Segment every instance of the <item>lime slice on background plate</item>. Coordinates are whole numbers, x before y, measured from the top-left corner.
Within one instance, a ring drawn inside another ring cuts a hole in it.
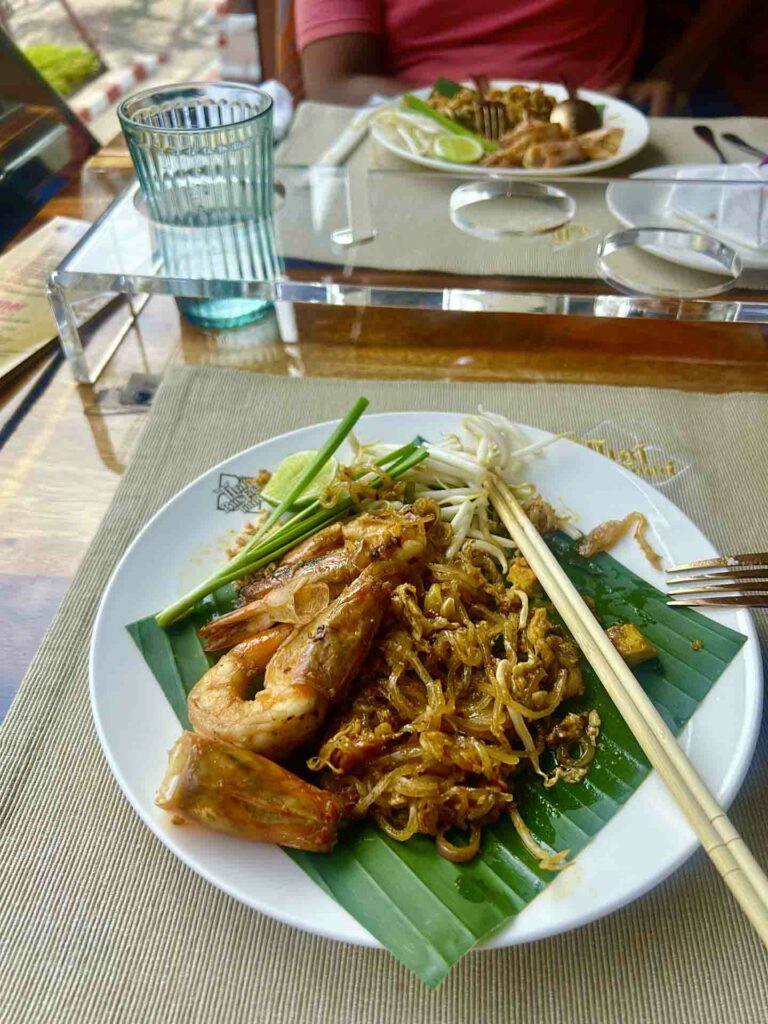
[[[277,506],[288,494],[298,479],[317,454],[317,450],[305,450],[293,453],[282,460],[261,492],[261,497],[270,505]],[[338,470],[338,461],[331,457],[323,466],[293,507],[298,508],[304,507],[320,495],[334,479]]]
[[[437,137],[434,143],[434,152],[438,158],[457,163],[466,164],[477,162],[483,155],[484,151],[482,145],[475,139],[464,136],[446,134]]]

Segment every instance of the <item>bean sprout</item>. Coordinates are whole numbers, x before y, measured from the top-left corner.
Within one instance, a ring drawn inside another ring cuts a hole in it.
[[[416,496],[434,499],[440,508],[441,519],[452,524],[454,535],[450,550],[454,555],[468,539],[493,557],[506,572],[508,564],[507,553],[516,547],[509,539],[494,532],[495,521],[485,485],[491,473],[495,474],[511,487],[519,501],[525,501],[537,497],[536,486],[523,478],[527,461],[567,434],[561,434],[531,442],[523,430],[506,417],[479,407],[477,412],[463,417],[459,431],[445,434],[439,443],[426,443],[429,456],[407,475],[414,482]],[[374,458],[394,449],[393,445],[374,445]]]

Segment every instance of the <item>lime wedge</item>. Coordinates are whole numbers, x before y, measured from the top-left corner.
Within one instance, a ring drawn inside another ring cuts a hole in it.
[[[434,150],[436,156],[447,161],[464,164],[474,163],[482,157],[484,153],[482,145],[476,139],[457,135],[439,135],[435,141]]]
[[[287,496],[298,479],[317,454],[317,450],[305,450],[290,454],[280,463],[261,492],[261,496],[268,504],[276,506]],[[334,479],[339,468],[336,458],[330,458],[324,465],[300,497],[295,503],[294,507],[299,508],[303,507],[319,496]]]

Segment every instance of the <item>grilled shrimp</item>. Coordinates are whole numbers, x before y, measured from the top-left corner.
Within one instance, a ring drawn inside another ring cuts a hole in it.
[[[336,548],[341,547],[344,541],[344,531],[341,523],[334,523],[315,534],[286,553],[279,562],[281,566],[303,563],[326,553]]]
[[[353,551],[341,547],[304,563],[282,566],[259,582],[260,594],[242,606],[212,621],[199,631],[207,652],[231,647],[256,635],[276,621],[284,621],[286,616],[295,624],[302,624],[310,619],[340,593],[346,584],[359,575],[365,563],[361,564]],[[324,597],[324,601],[312,610],[312,602]]]
[[[420,501],[412,507],[375,513],[363,513],[345,523],[330,526],[287,554],[278,568],[253,580],[240,590],[247,603],[211,622],[199,631],[206,650],[213,651],[228,648],[255,636],[275,622],[305,623],[369,565],[378,562],[390,562],[405,566],[420,562],[428,553],[428,530],[438,518],[437,508],[432,502]]]
[[[322,723],[329,708],[343,696],[349,683],[359,670],[389,604],[390,584],[386,578],[387,566],[370,566],[323,611],[279,646],[267,665],[263,689],[250,700],[248,695],[257,670],[264,666],[263,651],[255,647],[259,638],[235,647],[204,675],[193,688],[188,697],[189,718],[197,733],[276,758],[283,757],[307,741]]]
[[[286,554],[277,570],[256,578],[242,588],[241,595],[249,601],[262,597],[275,586],[285,583],[299,576],[317,581],[327,566],[332,566],[334,557],[339,558],[342,548],[357,555],[357,575],[371,561],[394,560],[405,562],[421,556],[427,544],[427,530],[439,517],[438,509],[431,501],[420,500],[410,507],[363,513],[342,524],[333,524]]]

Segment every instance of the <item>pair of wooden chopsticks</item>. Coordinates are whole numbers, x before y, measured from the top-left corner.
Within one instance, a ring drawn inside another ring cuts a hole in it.
[[[501,520],[533,571],[651,763],[671,792],[722,877],[763,942],[768,946],[768,879],[718,803],[712,796],[651,701],[608,638],[574,586],[528,518],[509,487],[493,475],[488,484],[489,494]]]

